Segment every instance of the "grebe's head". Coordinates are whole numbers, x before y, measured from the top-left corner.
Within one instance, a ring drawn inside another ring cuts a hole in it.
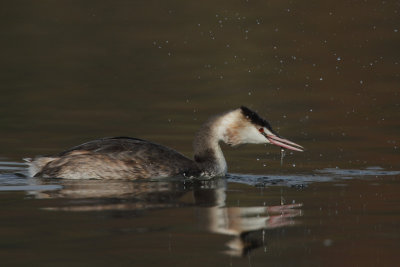
[[[303,147],[295,143],[281,137],[273,130],[269,123],[255,112],[246,107],[243,106],[229,114],[229,121],[226,126],[224,141],[229,144],[234,146],[236,145],[248,143],[259,144],[273,144],[286,149],[297,151],[303,151]]]

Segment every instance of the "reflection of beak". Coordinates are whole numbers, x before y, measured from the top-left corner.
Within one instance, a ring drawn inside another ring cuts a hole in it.
[[[264,136],[268,139],[270,143],[278,146],[284,148],[291,150],[302,152],[304,151],[304,148],[300,145],[286,139],[278,137],[279,136],[273,135],[268,135],[264,133]]]

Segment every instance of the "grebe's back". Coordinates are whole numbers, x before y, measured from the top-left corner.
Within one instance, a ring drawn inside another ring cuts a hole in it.
[[[36,158],[31,166],[30,173],[37,177],[59,177],[71,179],[88,179],[92,178],[103,179],[138,178],[153,178],[180,175],[188,177],[200,175],[200,171],[195,162],[176,151],[167,147],[141,139],[128,137],[114,137],[99,139],[87,142],[62,152],[54,156]],[[37,166],[33,166],[35,162]]]

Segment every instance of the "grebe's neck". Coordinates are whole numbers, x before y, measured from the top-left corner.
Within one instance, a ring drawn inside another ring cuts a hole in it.
[[[194,140],[194,159],[196,163],[203,172],[203,176],[212,176],[225,175],[227,171],[227,165],[219,143],[222,141],[229,144],[228,135],[229,127],[240,114],[240,110],[234,110],[214,117],[207,121],[200,129],[197,133]]]

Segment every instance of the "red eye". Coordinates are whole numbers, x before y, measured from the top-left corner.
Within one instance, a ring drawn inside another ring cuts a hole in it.
[[[262,133],[264,132],[264,129],[263,128],[259,128],[259,132]]]

